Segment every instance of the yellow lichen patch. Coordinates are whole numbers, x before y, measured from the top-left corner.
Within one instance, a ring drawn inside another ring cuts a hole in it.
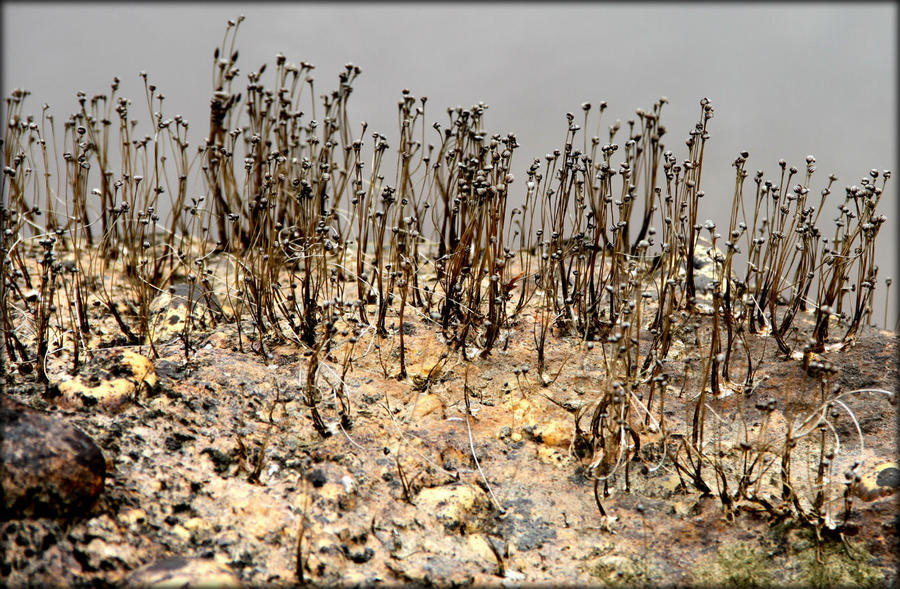
[[[428,378],[430,374],[432,381],[440,375],[446,363],[446,358],[442,358],[442,355],[445,351],[444,346],[435,340],[419,338],[414,345],[407,350],[407,371],[411,378]]]
[[[573,441],[574,427],[571,422],[560,420],[553,420],[539,425],[534,429],[534,435],[540,438],[543,444],[553,447],[559,447],[568,448]]]
[[[570,464],[571,460],[567,452],[561,451],[560,449],[552,447],[540,446],[537,450],[538,457],[542,462],[555,465],[560,467],[565,466]]]
[[[487,507],[486,498],[469,486],[463,485],[451,485],[424,489],[416,496],[414,503],[420,510],[433,515],[448,528],[467,530],[473,527],[477,528],[478,512]]]
[[[467,537],[468,546],[479,558],[489,564],[496,562],[496,557],[488,542],[490,541],[482,534],[474,534]]]
[[[215,500],[214,506],[226,505],[230,507],[231,516],[242,522],[242,526],[248,536],[262,538],[276,530],[281,530],[294,526],[294,520],[287,503],[283,501],[267,501],[263,488],[243,481],[214,477],[206,484],[205,488]],[[209,519],[215,518],[216,514],[212,511],[206,512],[200,511],[199,516]]]
[[[522,424],[524,420],[528,426],[532,420],[532,415],[534,411],[534,403],[527,399],[521,398],[523,399],[511,399],[504,404],[505,408],[512,413],[513,423],[518,424]]]
[[[175,524],[177,525],[172,526],[171,530],[181,541],[186,542],[190,541],[191,535],[190,531],[185,528],[179,524]]]
[[[130,350],[109,349],[101,351],[73,378],[59,382],[51,389],[50,400],[59,406],[68,409],[78,409],[96,407],[111,411],[120,411],[136,397],[154,390],[157,384],[157,379],[152,362],[144,356]]]
[[[185,521],[183,525],[184,528],[192,532],[198,531],[204,527],[204,522],[203,518],[194,517]]]

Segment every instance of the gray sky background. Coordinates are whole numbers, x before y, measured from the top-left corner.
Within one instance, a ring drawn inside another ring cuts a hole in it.
[[[802,169],[806,154],[815,154],[818,169],[811,188],[817,195],[832,171],[840,178],[826,212],[836,208],[843,186],[856,183],[871,168],[897,170],[897,7],[896,3],[622,4],[618,3],[360,4],[279,3],[269,4],[70,3],[58,4],[3,3],[3,94],[19,86],[33,91],[27,111],[39,115],[41,103],[48,102],[60,121],[76,107],[75,92],[106,93],[113,76],[122,78],[120,95],[133,99],[135,115],[145,109],[139,72],[144,69],[166,97],[167,117],[179,113],[190,121],[195,146],[208,122],[212,51],[221,41],[226,19],[245,14],[237,40],[241,78],[268,62],[270,81],[276,53],[315,64],[316,94],[334,89],[341,66],[350,61],[363,68],[350,101],[351,120],[369,122],[371,129],[396,138],[396,104],[403,87],[428,98],[428,121],[446,122],[445,107],[487,102],[487,127],[494,132],[515,132],[521,145],[513,161],[520,178],[531,160],[562,145],[567,110],[580,114],[580,103],[608,101],[602,132],[617,118],[624,122],[665,94],[670,100],[663,113],[667,144],[681,160],[685,154],[683,141],[699,116],[699,99],[709,96],[716,110],[704,165],[705,215],[724,222],[733,188],[733,159],[742,149],[750,152],[749,168],[775,176],[779,157]],[[882,228],[879,277],[896,276],[897,178],[891,180],[882,209],[890,221]]]

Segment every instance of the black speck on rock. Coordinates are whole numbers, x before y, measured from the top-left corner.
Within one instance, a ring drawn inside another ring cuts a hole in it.
[[[253,566],[253,555],[248,551],[244,551],[240,556],[240,557],[228,563],[229,566],[235,569],[239,570],[244,568]]]
[[[576,485],[586,485],[590,483],[591,479],[589,478],[587,469],[583,465],[579,465],[573,472],[572,474],[567,477],[568,481]]]
[[[190,504],[182,502],[176,504],[172,506],[172,510],[173,514],[188,513],[193,514],[194,511]]]
[[[220,475],[226,472],[231,465],[233,461],[232,457],[212,447],[208,447],[201,451],[201,454],[206,454],[209,456],[213,463],[216,473]]]
[[[315,469],[308,474],[307,478],[312,485],[316,488],[322,487],[327,481],[325,473],[319,469]]]
[[[357,564],[362,564],[371,560],[374,556],[375,552],[371,547],[365,547],[364,550],[353,550],[346,545],[341,545],[342,550],[351,561]]]
[[[182,448],[185,442],[192,441],[197,439],[193,436],[177,432],[166,438],[165,443],[166,448],[171,452],[177,452]]]

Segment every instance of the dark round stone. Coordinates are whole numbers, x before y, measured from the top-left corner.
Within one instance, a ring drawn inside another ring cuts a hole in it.
[[[106,471],[106,463],[100,450],[90,437],[75,427],[62,420],[3,397],[0,401],[0,520],[42,517],[67,517],[83,514],[93,505],[103,488]]]
[[[315,469],[308,474],[307,479],[312,483],[313,487],[318,488],[323,486],[327,481],[325,473],[319,469]]]
[[[879,486],[884,487],[896,488],[900,487],[900,470],[897,468],[892,466],[883,469],[878,473],[876,482]]]

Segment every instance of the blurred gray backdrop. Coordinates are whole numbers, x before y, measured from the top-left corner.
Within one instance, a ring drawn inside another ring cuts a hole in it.
[[[180,113],[191,122],[192,145],[197,145],[208,123],[212,51],[221,41],[226,20],[245,14],[237,39],[242,77],[267,62],[271,77],[276,53],[315,64],[316,95],[336,88],[338,71],[349,61],[363,68],[350,101],[351,120],[368,121],[369,129],[396,138],[396,104],[403,87],[428,98],[428,121],[446,122],[445,107],[486,102],[488,128],[494,132],[515,132],[521,145],[513,161],[520,178],[531,160],[561,146],[566,130],[565,112],[579,113],[581,103],[607,101],[603,130],[616,119],[632,119],[636,108],[649,109],[661,95],[670,99],[663,112],[667,145],[681,160],[685,154],[683,141],[699,116],[699,99],[709,97],[715,109],[702,184],[707,195],[701,214],[725,224],[734,182],[732,162],[741,150],[750,151],[749,170],[762,169],[774,178],[779,157],[802,169],[807,154],[815,154],[818,169],[811,188],[817,195],[833,171],[839,179],[826,211],[836,210],[845,185],[857,183],[872,168],[897,170],[897,7],[895,3],[699,4],[369,3],[181,4],[83,3],[43,4],[3,2],[3,94],[18,86],[33,91],[27,111],[38,115],[45,101],[61,121],[76,108],[75,92],[106,93],[114,75],[122,79],[120,95],[132,99],[135,115],[146,109],[139,72],[145,70],[166,98],[167,117]],[[884,278],[897,275],[897,177],[889,182],[882,209],[890,221],[882,228],[876,317],[880,323],[884,310]],[[891,303],[889,324],[893,326],[898,305]]]

